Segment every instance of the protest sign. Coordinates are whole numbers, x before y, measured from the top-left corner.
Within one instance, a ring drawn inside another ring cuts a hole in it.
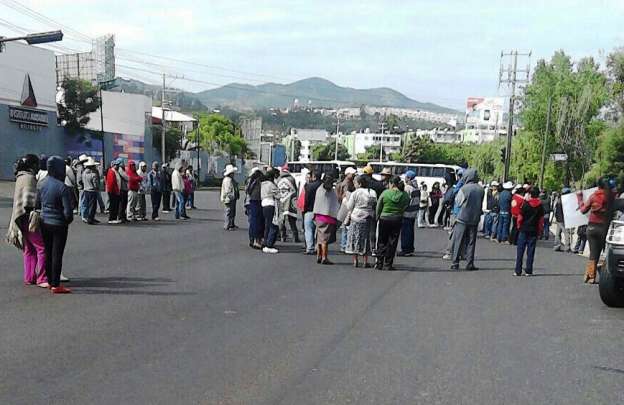
[[[588,224],[588,214],[582,214],[580,210],[576,193],[572,193],[561,196],[565,225],[566,229],[574,228]],[[583,190],[583,201],[587,201],[591,195],[598,189],[596,188],[592,188],[587,190]]]

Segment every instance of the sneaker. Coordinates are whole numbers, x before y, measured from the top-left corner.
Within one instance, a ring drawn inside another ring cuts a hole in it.
[[[453,264],[450,266],[450,270],[459,270],[459,264]]]
[[[164,210],[161,212],[166,213],[170,213],[170,211],[168,210]]]
[[[53,287],[51,288],[51,292],[54,294],[66,294],[71,293],[71,290],[68,288],[61,286],[57,286],[59,287]]]
[[[514,271],[512,274],[514,277],[518,277],[522,275],[520,274],[519,274]]]
[[[64,282],[68,282],[71,280],[65,276],[62,273],[60,276],[60,281]]]
[[[533,277],[533,274],[531,273],[525,273],[525,277]]]
[[[265,247],[261,250],[265,253],[271,254],[275,254],[278,253],[278,250],[274,248]]]
[[[447,253],[448,254],[446,254],[441,258],[445,260],[449,260],[451,259],[451,255]]]
[[[158,221],[161,219],[158,217],[153,218],[154,221]]]
[[[42,283],[37,284],[38,287],[43,288],[50,288],[50,284],[46,282]]]

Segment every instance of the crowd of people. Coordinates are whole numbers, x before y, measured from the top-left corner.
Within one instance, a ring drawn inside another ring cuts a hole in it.
[[[340,179],[335,171],[320,173],[304,170],[302,181],[297,182],[286,166],[279,168],[252,169],[244,185],[244,206],[249,224],[249,247],[270,254],[278,253],[277,242],[288,242],[290,233],[294,243],[301,243],[298,220],[303,224],[304,254],[315,255],[319,264],[332,266],[329,245],[338,242],[342,253],[351,256],[354,267],[394,270],[395,256],[415,256],[415,228],[443,227],[449,235],[444,259],[451,260],[450,270],[458,270],[463,259],[468,271],[477,270],[475,255],[478,232],[493,242],[518,245],[514,275],[533,276],[536,240],[550,238],[550,223],[555,225],[555,251],[582,252],[589,244],[589,256],[584,279],[585,283],[595,283],[598,261],[604,246],[609,223],[613,218],[617,184],[607,176],[599,180],[597,189],[586,202],[581,191],[577,192],[578,210],[588,214],[589,223],[574,230],[566,228],[561,196],[573,192],[569,187],[552,194],[528,184],[516,185],[510,182],[482,184],[475,169],[463,169],[428,188],[427,183],[416,181],[416,174],[410,170],[398,177],[385,168],[377,177],[369,165],[360,170],[347,168]],[[148,220],[146,195],[150,195],[152,220],[158,221],[161,214],[175,210],[175,219],[188,219],[187,210],[194,208],[194,194],[198,182],[192,168],[183,160],[173,169],[154,161],[149,170],[146,163],[115,158],[103,172],[93,157],[82,155],[76,159],[30,155],[19,158],[15,165],[16,178],[13,209],[6,239],[24,253],[24,284],[50,288],[53,293],[72,292],[60,283],[69,280],[62,275],[63,255],[70,225],[76,214],[89,226],[100,223],[95,216],[97,209],[108,214],[108,224]],[[223,173],[220,200],[224,207],[224,231],[235,231],[237,205],[241,197],[240,186],[236,180],[237,168],[229,164]],[[572,248],[573,232],[578,235],[576,246]],[[107,194],[106,202],[102,197],[102,189]]]
[[[341,252],[351,256],[354,267],[374,267],[383,270],[394,270],[394,256],[415,256],[414,239],[416,228],[443,227],[450,234],[443,258],[451,261],[450,270],[458,270],[462,260],[466,261],[466,271],[479,270],[475,264],[475,251],[479,231],[487,241],[516,245],[515,276],[533,276],[537,241],[551,238],[551,224],[554,225],[555,251],[583,253],[589,241],[590,258],[586,267],[585,282],[595,284],[598,259],[603,248],[609,222],[613,215],[612,202],[616,195],[615,182],[606,177],[599,180],[599,188],[586,202],[578,192],[578,210],[589,215],[589,224],[573,229],[566,229],[561,196],[573,192],[569,187],[551,193],[529,184],[515,185],[511,182],[482,184],[475,169],[460,169],[455,176],[448,176],[442,184],[435,182],[430,191],[424,182],[418,183],[414,171],[408,171],[398,178],[387,168],[374,177],[372,167],[367,166],[360,170],[347,168],[339,180],[335,172],[319,173],[307,171],[303,183],[298,185],[286,166],[280,168],[252,169],[245,185],[244,205],[249,224],[249,247],[271,254],[278,253],[277,240],[288,241],[288,228],[295,243],[300,243],[297,220],[300,216],[304,237],[304,254],[316,255],[318,264],[331,265],[328,245],[339,242]],[[232,216],[239,196],[233,192],[232,179],[222,190],[222,200],[226,207],[226,230],[235,229]],[[578,235],[576,245],[572,247],[574,233]]]
[[[108,214],[108,224],[115,225],[128,222],[148,220],[146,195],[150,195],[152,221],[160,220],[160,208],[164,214],[175,209],[175,219],[188,220],[187,209],[194,209],[194,194],[197,184],[197,178],[192,167],[183,160],[172,171],[165,162],[161,167],[159,162],[153,162],[149,170],[145,162],[136,162],[119,158],[112,161],[105,171],[100,170],[99,163],[93,157],[82,155],[75,159],[56,156],[48,157],[29,154],[19,158],[15,164],[15,186],[13,208],[6,241],[23,251],[24,269],[23,284],[50,288],[53,293],[59,294],[70,293],[70,289],[60,284],[70,280],[62,275],[62,262],[70,225],[75,215],[79,215],[82,221],[90,225],[96,225],[100,223],[96,218],[98,207],[102,214]],[[106,201],[102,196],[102,190],[106,195]]]

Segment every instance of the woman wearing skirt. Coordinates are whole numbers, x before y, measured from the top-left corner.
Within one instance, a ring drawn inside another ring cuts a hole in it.
[[[371,267],[368,261],[368,257],[371,253],[370,230],[374,215],[376,204],[377,196],[375,191],[369,188],[368,178],[364,176],[358,176],[354,181],[356,189],[350,196],[346,206],[349,212],[346,220],[349,224],[347,238],[347,243],[345,252],[353,256],[353,266],[357,268],[359,265],[358,259],[362,256],[365,268]]]

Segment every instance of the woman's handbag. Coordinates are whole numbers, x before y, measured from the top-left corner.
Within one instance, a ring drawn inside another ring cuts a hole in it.
[[[30,212],[29,217],[28,230],[33,233],[38,232],[40,228],[40,224],[41,220],[39,211],[34,210]]]

